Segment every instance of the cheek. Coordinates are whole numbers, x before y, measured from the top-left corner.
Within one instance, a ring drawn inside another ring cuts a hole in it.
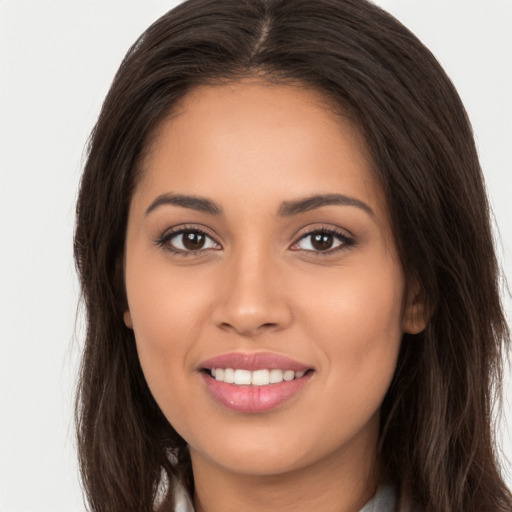
[[[343,382],[344,389],[356,394],[366,394],[369,388],[383,395],[393,375],[402,337],[402,306],[404,291],[404,280],[400,269],[392,258],[381,255],[377,258],[366,261],[362,264],[349,266],[341,269],[335,279],[331,277],[309,283],[309,289],[315,289],[314,297],[299,315],[306,319],[304,326],[309,332],[309,339],[315,340],[316,348],[326,360],[326,364],[334,371],[329,372],[329,378]]]
[[[207,298],[212,295],[205,289],[198,290],[194,284],[196,280],[185,277],[186,273],[171,272],[168,264],[156,262],[143,257],[138,260],[127,262],[125,275],[128,301],[139,358],[145,377],[152,392],[159,403],[162,396],[168,395],[168,387],[172,381],[176,381],[172,387],[179,386],[180,382],[177,376],[191,370],[191,354],[199,337],[204,319],[208,314]]]
[[[321,428],[327,437],[336,439],[342,429],[344,435],[350,437],[363,430],[371,418],[376,418],[394,374],[402,337],[401,320],[403,285],[401,274],[391,267],[387,272],[351,269],[336,286],[325,283],[324,292],[316,295],[316,300],[312,301],[306,329],[310,329],[308,338],[315,340],[314,347],[325,371],[319,378],[330,392],[326,399],[329,403],[319,409],[313,428]]]
[[[134,323],[136,334],[139,329],[141,337],[155,341],[178,341],[182,337],[172,335],[183,331],[188,332],[199,328],[201,318],[208,307],[207,298],[211,296],[207,287],[208,281],[204,279],[195,271],[173,271],[172,267],[165,259],[146,256],[143,252],[140,258],[135,258],[126,265],[125,277],[129,309]]]

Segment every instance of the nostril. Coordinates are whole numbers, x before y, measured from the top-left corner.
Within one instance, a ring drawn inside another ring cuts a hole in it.
[[[216,326],[226,332],[233,331],[243,336],[249,337],[285,328],[290,325],[292,318],[291,311],[287,303],[284,299],[279,301],[272,301],[264,297],[256,298],[246,297],[239,297],[231,296],[227,299],[220,300],[215,306],[213,310],[211,319]]]
[[[233,330],[241,335],[246,336],[251,336],[256,335],[261,332],[275,329],[279,327],[279,323],[269,322],[263,323],[258,325],[257,323],[251,324],[249,321],[246,326],[241,322],[236,323],[232,324],[228,322],[223,322],[218,325],[221,329],[226,330]]]

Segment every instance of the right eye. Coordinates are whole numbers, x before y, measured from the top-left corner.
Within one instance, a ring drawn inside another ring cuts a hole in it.
[[[207,234],[199,229],[180,229],[176,231],[167,232],[158,242],[158,244],[175,253],[188,254],[198,253],[210,249],[221,249],[220,245]]]

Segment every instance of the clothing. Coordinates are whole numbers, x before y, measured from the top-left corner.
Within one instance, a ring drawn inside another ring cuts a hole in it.
[[[191,502],[188,494],[182,484],[176,480],[175,480],[174,484],[174,488],[175,504],[174,512],[194,512],[193,504]]]
[[[394,488],[388,485],[380,488],[376,494],[359,512],[393,512],[395,507],[395,500],[396,498]],[[193,506],[188,495],[183,487],[178,484],[175,488],[176,503],[174,512],[194,512]]]
[[[393,512],[395,509],[395,504],[396,498],[395,491],[393,487],[388,485],[380,488],[376,494],[359,512]]]

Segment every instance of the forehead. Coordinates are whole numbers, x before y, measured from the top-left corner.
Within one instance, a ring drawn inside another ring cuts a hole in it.
[[[333,104],[323,95],[309,88],[285,84],[273,84],[249,79],[223,85],[199,86],[186,95],[154,134],[144,162],[141,186],[144,190],[161,188],[160,193],[169,191],[207,196],[215,193],[220,201],[245,196],[255,197],[261,195],[276,201],[318,193],[328,193],[333,191],[363,195],[365,200],[384,208],[384,202],[380,188],[375,180],[371,161],[362,134],[348,117],[336,111]]]

